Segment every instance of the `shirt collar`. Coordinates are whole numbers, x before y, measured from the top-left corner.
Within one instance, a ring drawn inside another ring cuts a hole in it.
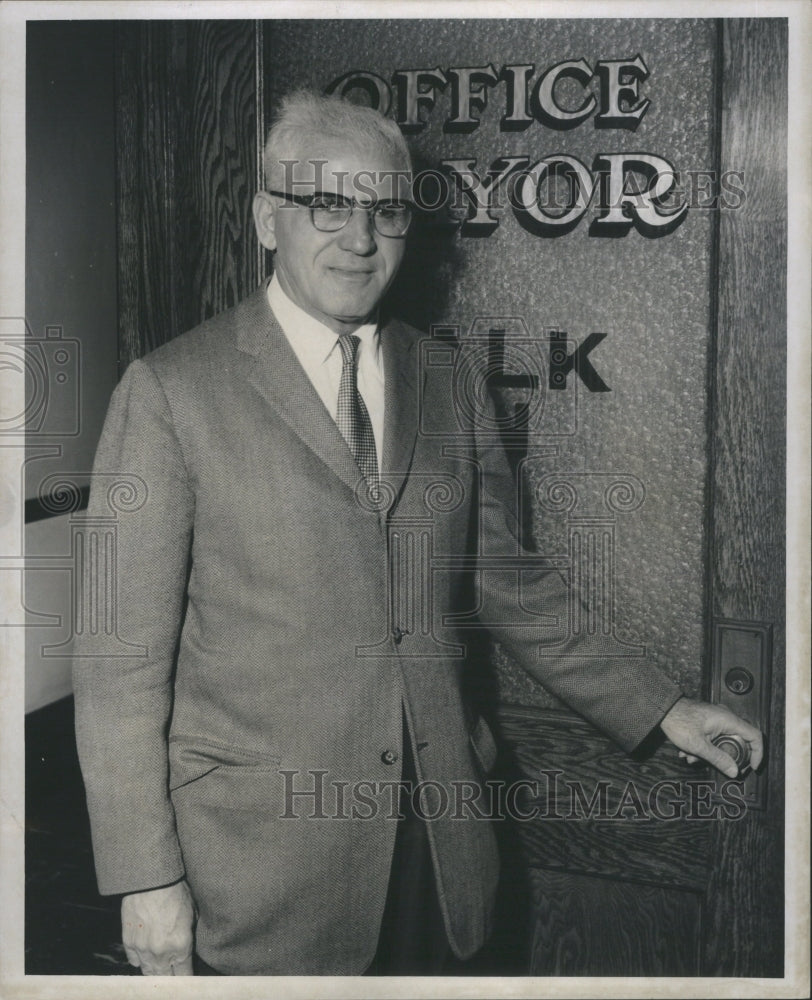
[[[267,295],[270,306],[282,330],[291,342],[295,342],[300,352],[306,355],[313,364],[324,364],[336,348],[339,339],[338,334],[323,323],[306,312],[285,293],[275,273],[268,287]],[[359,337],[364,348],[373,350],[376,356],[380,347],[377,321],[364,324],[352,332]]]

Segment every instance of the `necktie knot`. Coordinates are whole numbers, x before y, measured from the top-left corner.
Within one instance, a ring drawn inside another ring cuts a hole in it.
[[[360,338],[353,334],[344,334],[339,336],[338,341],[342,355],[344,365],[355,365],[358,347],[360,343]]]

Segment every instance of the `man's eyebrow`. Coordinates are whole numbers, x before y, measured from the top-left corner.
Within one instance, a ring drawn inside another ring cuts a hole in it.
[[[368,198],[365,196],[358,197],[338,192],[325,191],[317,190],[305,196],[314,199],[321,197],[339,199],[348,203],[359,205],[378,206],[376,205],[408,207],[411,204],[409,199],[389,196],[378,198]]]

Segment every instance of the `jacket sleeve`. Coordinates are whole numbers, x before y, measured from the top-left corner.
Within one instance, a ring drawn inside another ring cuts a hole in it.
[[[579,637],[569,634],[568,623],[570,594],[567,581],[558,569],[530,569],[522,571],[522,603],[558,621],[555,647],[543,650],[553,629],[527,626],[525,616],[518,616],[515,575],[483,572],[477,574],[481,613],[491,633],[534,678],[630,752],[650,733],[683,692],[646,657],[640,656],[597,655],[594,646],[587,656]],[[480,478],[480,551],[492,557],[514,558],[523,551],[515,512],[513,476],[502,448],[497,444],[479,442],[476,449]]]
[[[79,585],[83,594],[99,594],[100,606],[95,620],[86,621],[75,643],[73,672],[77,743],[87,794],[99,891],[107,895],[144,890],[173,882],[185,874],[168,789],[167,729],[171,711],[174,660],[182,619],[195,502],[166,396],[156,376],[145,362],[136,361],[129,367],[112,398],[94,464],[87,520],[88,553]]]

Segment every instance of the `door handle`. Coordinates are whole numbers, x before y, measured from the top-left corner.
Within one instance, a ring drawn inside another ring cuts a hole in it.
[[[742,776],[750,770],[750,750],[748,745],[742,738],[735,734],[725,734],[715,738],[712,742],[720,749],[729,755],[735,762],[739,770],[739,775]]]

